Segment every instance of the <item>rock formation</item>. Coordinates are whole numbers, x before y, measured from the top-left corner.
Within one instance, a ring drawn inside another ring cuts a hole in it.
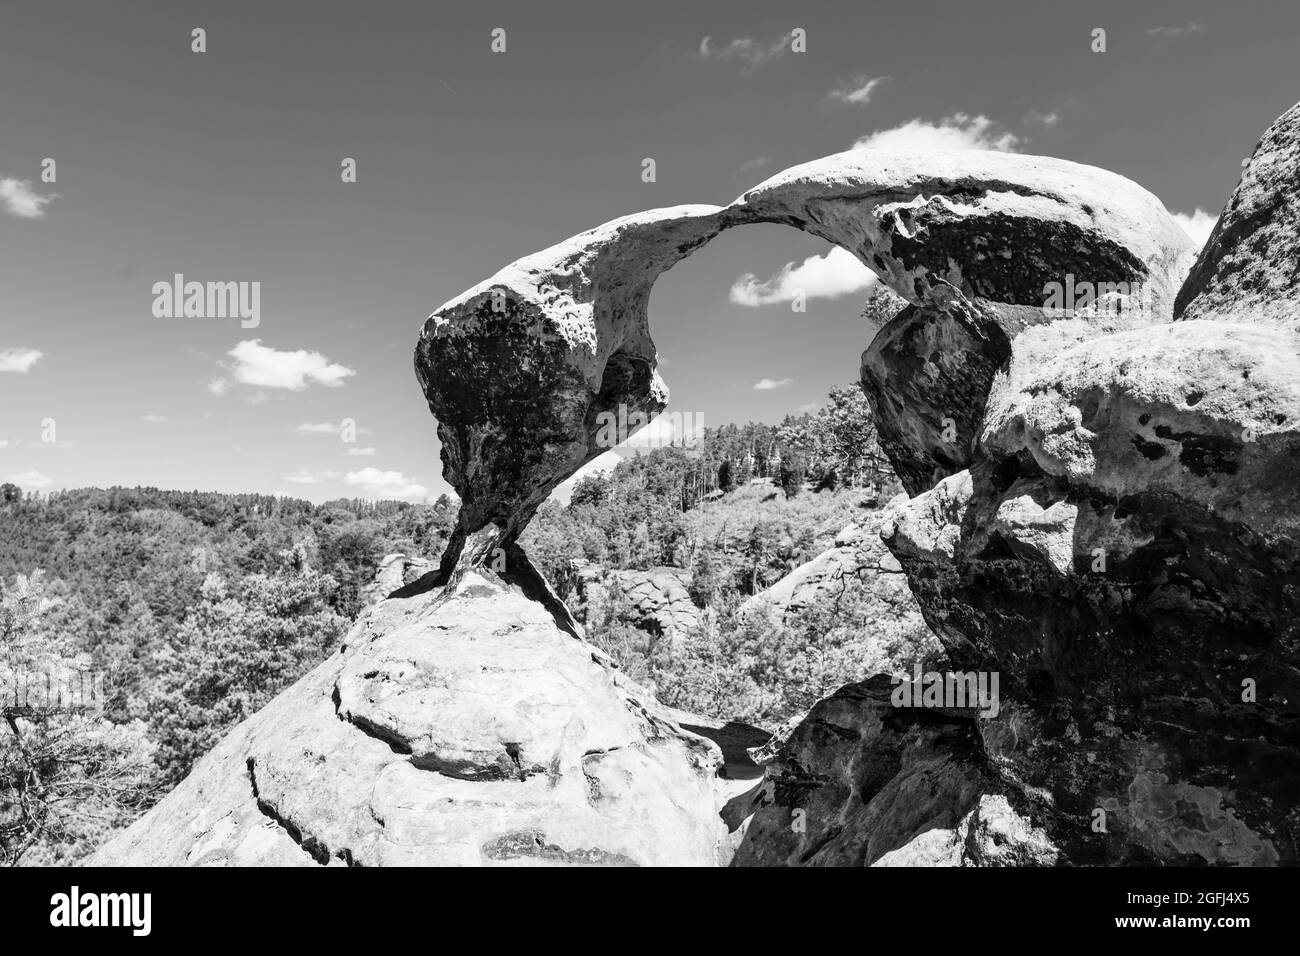
[[[1043,284],[1072,273],[1095,281],[1141,285],[1147,306],[1111,324],[1129,325],[1170,313],[1177,274],[1191,261],[1191,243],[1152,194],[1112,173],[1060,160],[977,151],[910,155],[854,150],[792,168],[751,190],[725,208],[695,205],[654,210],[613,221],[513,263],[436,310],[426,323],[416,349],[415,370],[438,425],[445,476],[461,497],[459,524],[444,558],[443,574],[454,569],[471,535],[490,529],[468,549],[470,565],[513,540],[556,486],[604,450],[598,442],[601,415],[625,406],[629,414],[660,411],[668,401],[646,315],[650,289],[661,273],[726,228],[752,222],[783,222],[846,247],[913,305],[877,336],[878,348],[863,361],[878,412],[882,442],[912,493],[968,464],[988,389],[1021,330],[1043,321]],[[1074,317],[1080,339],[1101,318]]]
[[[488,572],[465,574],[451,595],[430,593],[382,602],[363,611],[341,650],[230,733],[161,804],[95,854],[91,865],[714,865],[725,860],[731,846],[718,814],[725,794],[715,786],[722,753],[711,741],[688,731],[593,648],[561,629],[545,608]]]
[[[740,611],[745,614],[765,613],[782,619],[813,607],[832,602],[850,587],[856,585],[866,588],[882,605],[880,613],[896,620],[915,615],[919,619],[919,612],[902,572],[902,567],[884,545],[878,534],[878,521],[869,521],[866,528],[853,523],[840,531],[829,549],[795,568],[770,587],[745,600]]]
[[[414,582],[435,569],[435,565],[423,557],[400,554],[391,554],[385,556],[381,561],[373,583],[362,590],[360,595],[364,606],[369,606],[385,599],[392,593]]]
[[[416,373],[439,426],[445,475],[462,499],[458,522],[440,567],[369,611],[340,652],[225,740],[164,803],[100,854],[101,861],[712,862],[738,839],[737,864],[1297,863],[1300,852],[1300,744],[1295,731],[1300,695],[1300,373],[1295,194],[1300,182],[1300,111],[1291,110],[1266,133],[1200,259],[1155,196],[1119,176],[1064,161],[995,153],[844,153],[785,171],[724,207],[682,205],[618,219],[512,264],[432,313],[416,345]],[[954,669],[1000,676],[998,714],[981,718],[964,708],[897,706],[880,679],[844,688],[774,746],[766,780],[726,808],[735,835],[719,837],[710,775],[717,751],[631,689],[577,637],[581,630],[514,542],[550,491],[601,452],[598,417],[604,411],[659,412],[667,400],[645,309],[656,277],[725,228],[751,222],[783,222],[848,248],[908,303],[869,343],[860,370],[884,446],[909,495],[893,503],[881,532]]]
[[[1073,862],[1296,863],[1300,826],[1293,809],[1300,770],[1296,736],[1300,593],[1300,365],[1293,214],[1300,164],[1294,109],[1268,131],[1177,300],[1177,321],[1070,341],[1052,325],[1030,331],[987,406],[976,461],[930,490],[897,506],[885,538],[907,571],[927,619],[963,667],[998,669],[1007,706],[982,728],[990,750],[1019,788],[1052,795],[1041,816],[1054,841]],[[1099,809],[1106,812],[1105,835],[1089,826]]]
[[[1045,865],[1056,862],[1057,852],[1048,839],[1011,807],[985,754],[974,714],[952,709],[902,708],[891,706],[892,682],[883,676],[847,686],[820,702],[772,750],[766,779],[748,798],[751,813],[733,863],[738,866]]]
[[[604,613],[615,613],[624,621],[649,633],[662,636],[674,642],[681,642],[700,621],[700,610],[693,602],[687,588],[691,575],[687,570],[671,567],[657,567],[644,570],[631,569],[604,571],[589,562],[574,562],[574,613],[585,626]]]

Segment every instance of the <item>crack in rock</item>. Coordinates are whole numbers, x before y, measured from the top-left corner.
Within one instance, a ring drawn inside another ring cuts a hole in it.
[[[260,795],[255,772],[255,757],[249,756],[246,762],[248,776],[254,800],[259,811],[281,829],[307,854],[319,865],[328,866],[332,858],[337,858],[350,867],[359,865],[354,859],[350,849],[344,848],[332,853],[327,845],[314,836],[304,833],[300,827],[279,812],[275,805]]]

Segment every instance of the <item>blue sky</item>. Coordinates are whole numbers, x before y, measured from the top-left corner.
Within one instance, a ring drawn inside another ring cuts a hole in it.
[[[904,5],[804,3],[463,3],[73,3],[6,2],[0,23],[0,478],[37,490],[119,484],[288,494],[319,500],[340,496],[423,498],[443,492],[436,433],[411,369],[411,351],[425,315],[511,260],[624,213],[687,202],[723,203],[782,168],[862,143],[997,148],[1064,157],[1122,172],[1153,191],[1197,233],[1208,230],[1263,129],[1300,96],[1296,3],[911,3]],[[851,258],[808,236],[775,224],[730,231],[663,276],[651,297],[651,319],[674,409],[715,423],[778,420],[854,378],[867,333],[859,314],[868,276]],[[153,287],[180,272],[188,281],[260,283],[259,319],[157,317]],[[790,310],[792,288],[808,292],[807,312]],[[206,30],[206,53],[191,51],[193,28]],[[357,160],[356,183],[339,175],[345,157]],[[642,182],[643,158],[655,158],[656,182]],[[506,52],[491,51],[493,29],[505,29]],[[793,29],[806,31],[806,51],[790,50]],[[1106,30],[1106,52],[1092,52],[1094,29]],[[45,159],[55,160],[56,181],[41,181]]]

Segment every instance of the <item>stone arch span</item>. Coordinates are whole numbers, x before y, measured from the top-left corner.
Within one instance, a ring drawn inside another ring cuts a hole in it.
[[[462,499],[459,520],[438,575],[444,582],[457,564],[480,562],[497,547],[509,548],[553,489],[604,450],[596,445],[598,413],[621,405],[654,416],[668,403],[647,313],[650,291],[658,276],[727,228],[749,223],[781,222],[851,251],[909,304],[869,342],[860,367],[863,386],[877,413],[883,445],[911,495],[968,466],[978,449],[979,430],[987,398],[1015,360],[1013,343],[1026,329],[1049,322],[1074,322],[1078,340],[1100,331],[1170,319],[1174,295],[1195,250],[1154,194],[1111,172],[1058,159],[979,151],[912,153],[850,151],[793,167],[751,189],[727,206],[687,205],[651,210],[617,219],[513,262],[434,311],[423,328],[415,352],[416,374],[438,424],[444,475]],[[1141,292],[1142,310],[1071,309],[1055,314],[1043,309],[1045,286],[1072,283],[1114,283]]]

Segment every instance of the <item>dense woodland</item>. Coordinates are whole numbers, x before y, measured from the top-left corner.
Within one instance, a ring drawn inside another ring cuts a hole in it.
[[[455,521],[455,504],[445,496],[430,504],[338,500],[324,504],[264,496],[113,488],[25,495],[9,484],[0,492],[0,863],[73,862],[162,797],[223,734],[332,651],[362,607],[362,593],[386,553],[438,556]],[[774,425],[750,424],[709,430],[695,449],[658,449],[623,461],[613,472],[580,480],[567,506],[548,502],[524,536],[524,547],[564,596],[575,556],[610,569],[673,565],[691,570],[691,596],[705,611],[700,631],[675,651],[610,616],[589,622],[589,636],[676,707],[771,724],[788,717],[870,666],[860,645],[863,622],[882,613],[867,594],[852,593],[783,625],[742,621],[734,612],[739,603],[828,546],[835,533],[898,487],[876,444],[869,408],[856,387],[834,389],[822,409]],[[104,674],[103,710],[32,706],[13,692],[26,675],[70,672]]]

